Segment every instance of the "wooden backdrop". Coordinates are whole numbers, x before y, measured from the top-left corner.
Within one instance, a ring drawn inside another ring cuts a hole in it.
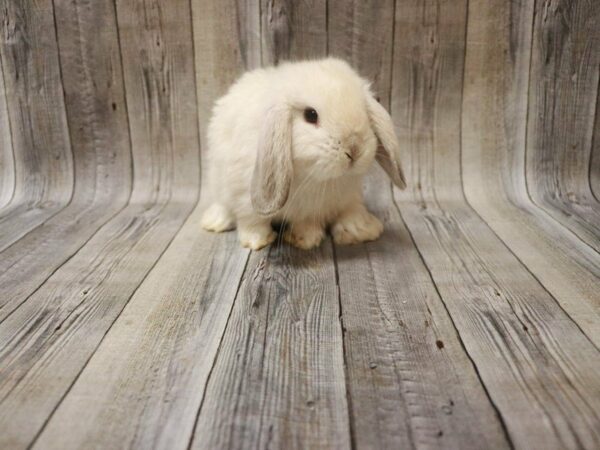
[[[391,447],[440,442],[463,448],[470,443],[509,446],[548,448],[557,442],[593,448],[600,440],[596,415],[600,397],[583,394],[587,378],[600,372],[600,299],[598,295],[600,215],[600,2],[585,0],[0,0],[0,338],[7,377],[0,376],[0,444],[67,447],[89,441],[89,421],[100,423],[95,438],[106,444],[185,446],[190,435],[193,447],[267,443],[273,435],[251,411],[258,403],[276,417],[294,392],[251,390],[259,372],[275,386],[303,386],[303,369],[323,387],[314,399],[347,407],[302,415],[307,427],[291,429],[290,442]],[[294,327],[288,316],[269,315],[270,288],[288,276],[264,265],[265,256],[239,248],[233,235],[197,240],[202,157],[211,105],[244,70],[285,60],[326,56],[342,56],[373,82],[381,102],[391,111],[401,143],[409,188],[394,192],[384,178],[369,178],[367,202],[391,230],[371,246],[335,248],[328,242],[315,254],[271,256],[298,267],[300,280],[323,286],[322,298],[339,295],[340,304],[328,307],[304,327],[329,327],[327,342],[311,341],[306,334],[285,332]],[[278,373],[274,361],[287,361],[284,339],[255,360],[268,319],[318,366]],[[160,386],[142,375],[170,373],[179,383]],[[430,326],[457,330],[442,340],[425,331]],[[248,335],[249,360],[239,361],[235,350]],[[100,401],[82,410],[82,402],[91,397],[110,399],[110,407]],[[345,374],[347,391],[330,388],[332,381]],[[201,312],[185,301],[190,294],[203,299]],[[125,426],[127,416],[140,418],[137,432]],[[115,367],[127,368],[130,377],[118,383]],[[587,365],[574,367],[567,355],[577,354]],[[66,435],[58,425],[66,420],[77,425]],[[461,402],[461,418],[451,416],[453,402]],[[46,424],[77,379],[76,388]],[[173,367],[173,353],[188,363]],[[309,269],[315,257],[321,261],[317,272]],[[184,396],[190,385],[204,386]],[[332,327],[342,314],[343,328]],[[261,288],[263,303],[253,303]],[[224,419],[232,428],[215,427]]]

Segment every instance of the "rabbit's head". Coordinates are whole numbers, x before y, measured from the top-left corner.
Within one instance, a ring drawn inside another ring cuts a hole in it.
[[[374,99],[366,81],[356,74],[347,63],[337,59],[327,59],[318,61],[285,64],[272,70],[273,82],[273,96],[262,125],[261,136],[252,183],[252,203],[257,212],[267,215],[272,214],[282,208],[288,197],[292,178],[307,179],[307,182],[320,182],[346,176],[364,175],[375,158],[397,186],[405,188],[404,176],[400,165],[397,140],[389,113]]]

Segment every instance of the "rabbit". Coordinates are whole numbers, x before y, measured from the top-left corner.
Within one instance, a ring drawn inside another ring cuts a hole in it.
[[[208,231],[221,232],[236,228],[241,245],[256,251],[272,243],[277,238],[272,223],[286,223],[283,237],[289,244],[304,249],[320,246],[328,226],[335,244],[353,244],[377,239],[383,231],[383,224],[363,206],[362,179],[375,159],[379,163],[397,187],[403,189],[406,185],[399,158],[399,145],[390,116],[374,97],[366,80],[362,78],[343,60],[334,58],[284,63],[278,66],[258,69],[245,73],[215,104],[208,128],[208,177],[214,203],[205,211],[201,219],[201,226]]]

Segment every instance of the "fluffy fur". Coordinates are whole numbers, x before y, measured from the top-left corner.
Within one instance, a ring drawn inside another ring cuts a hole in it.
[[[340,60],[328,59],[283,64],[277,67],[254,70],[243,75],[215,105],[208,131],[209,181],[213,203],[204,214],[201,225],[207,230],[219,232],[237,228],[242,246],[258,249],[270,244],[276,236],[271,226],[272,222],[286,222],[285,240],[295,246],[307,249],[320,245],[328,225],[336,243],[347,244],[373,240],[379,237],[383,229],[382,223],[365,209],[362,196],[362,178],[376,158],[399,188],[405,185],[398,157],[398,144],[389,115],[373,98],[367,81],[358,76],[348,64]],[[318,112],[318,121],[315,125],[305,119],[304,110],[311,107]]]

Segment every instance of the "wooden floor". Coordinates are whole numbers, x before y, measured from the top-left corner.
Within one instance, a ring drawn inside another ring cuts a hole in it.
[[[91,231],[73,233],[56,241],[51,236],[73,223],[67,207],[11,245],[4,253],[2,263],[0,448],[116,448],[224,448],[257,447],[388,448],[432,447],[451,448],[597,448],[600,444],[600,290],[596,271],[600,258],[588,248],[589,267],[581,260],[562,266],[566,278],[585,277],[590,281],[573,289],[539,281],[553,274],[545,269],[548,260],[529,265],[519,258],[520,241],[500,236],[501,229],[522,230],[516,214],[499,226],[485,219],[465,201],[408,201],[391,195],[390,187],[373,181],[370,205],[387,226],[383,237],[374,243],[338,248],[328,241],[318,250],[305,252],[283,245],[251,253],[240,248],[233,233],[216,235],[199,231],[199,211],[191,202],[141,207],[130,204],[103,223],[98,219]],[[572,233],[547,217],[548,231],[531,223],[521,238],[550,242],[557,236],[574,244]],[[542,248],[556,260],[568,257],[556,246]],[[522,216],[533,217],[542,211],[531,206]]]
[[[175,449],[254,448],[508,448],[531,449],[600,448],[600,26],[600,3],[583,1],[407,0],[302,2],[211,0],[97,0],[0,1],[0,449],[152,448]],[[199,220],[204,204],[200,170],[210,105],[243,70],[285,59],[326,55],[344,56],[368,78],[397,125],[409,189],[396,192],[378,171],[370,175],[365,189],[368,207],[386,223],[383,238],[364,245],[337,247],[328,238],[318,250],[304,252],[281,244],[253,253],[240,247],[234,233],[215,235],[200,230]]]

